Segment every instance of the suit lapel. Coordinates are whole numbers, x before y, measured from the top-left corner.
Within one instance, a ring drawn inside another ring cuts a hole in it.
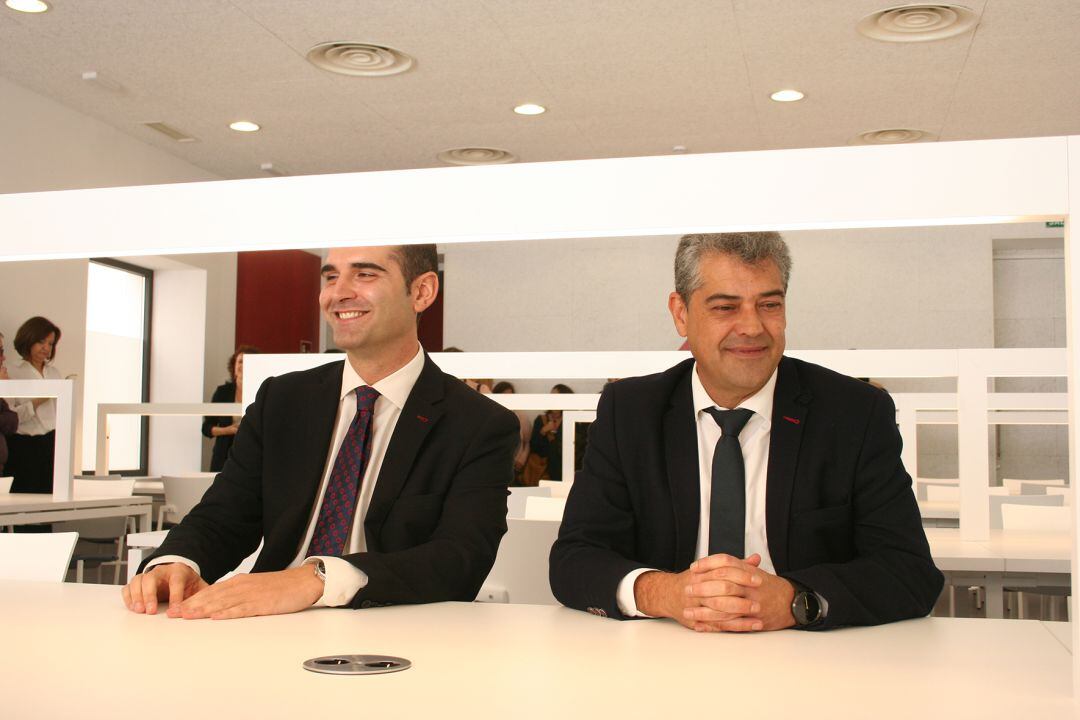
[[[767,475],[766,495],[766,523],[769,551],[777,573],[786,571],[788,564],[788,532],[790,521],[790,508],[798,457],[811,394],[801,388],[797,367],[790,358],[783,357],[780,363],[774,397]]]
[[[442,402],[445,391],[443,373],[426,354],[424,366],[401,412],[386,451],[365,520],[369,549],[372,549],[373,531],[382,523],[402,489],[424,440],[439,421],[444,412]]]
[[[340,397],[343,362],[328,364],[314,379],[309,387],[299,393],[305,400],[296,406],[299,421],[296,425],[301,440],[296,444],[296,455],[291,464],[293,472],[288,474],[284,486],[292,499],[283,506],[289,509],[282,523],[283,531],[274,535],[281,537],[302,539],[316,499],[332,441]],[[296,549],[292,548],[288,551],[295,553]],[[290,556],[285,562],[292,561]]]
[[[699,470],[697,440],[697,428],[692,399],[690,376],[687,372],[677,383],[663,421],[665,459],[673,506],[676,535],[676,571],[685,568],[693,561],[696,549],[700,510]]]

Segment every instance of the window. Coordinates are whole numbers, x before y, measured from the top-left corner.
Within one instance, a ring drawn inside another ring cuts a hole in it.
[[[95,259],[89,262],[85,375],[83,387],[83,432],[82,465],[86,472],[92,472],[96,462],[97,412],[99,403],[139,403],[149,401],[149,365],[152,271],[115,260]],[[148,451],[148,421],[144,416],[117,415],[110,417],[109,473],[146,475]]]

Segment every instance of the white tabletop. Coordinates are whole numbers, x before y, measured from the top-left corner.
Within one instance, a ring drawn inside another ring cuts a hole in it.
[[[917,502],[920,512],[921,517],[925,519],[936,520],[955,520],[959,519],[959,507],[960,503],[957,501],[938,501],[918,500]]]
[[[192,718],[207,708],[242,708],[242,716],[275,718],[363,716],[377,718],[615,718],[720,716],[751,718],[914,717],[1071,718],[1076,708],[1070,696],[1071,655],[1041,622],[926,618],[875,628],[853,628],[824,633],[779,632],[751,636],[694,634],[669,621],[618,622],[559,607],[449,603],[364,610],[317,609],[291,615],[232,621],[187,621],[128,613],[120,603],[117,587],[0,582],[0,617],[21,619],[6,625],[0,672],[5,681],[4,710],[8,717],[112,717],[145,711],[154,718]],[[304,659],[341,652],[402,655],[415,665],[402,673],[366,677],[331,677],[302,670]]]
[[[987,541],[961,541],[959,529],[941,528],[926,528],[925,532],[936,564],[943,571],[956,570],[1017,573],[1032,572],[1065,574],[1071,572],[1071,539],[1068,533],[1038,533],[1001,530],[991,530]]]
[[[0,494],[0,513],[12,513],[46,511],[79,508],[112,507],[123,505],[150,505],[153,501],[148,497],[126,496],[99,496],[83,497],[66,500],[57,500],[50,494],[26,493]]]

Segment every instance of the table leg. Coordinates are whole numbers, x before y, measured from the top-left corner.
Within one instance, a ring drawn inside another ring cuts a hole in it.
[[[985,579],[986,599],[985,603],[986,611],[986,617],[989,619],[1001,619],[1004,617],[1003,584],[1003,578],[1001,573],[988,573]]]
[[[139,528],[139,532],[149,532],[153,530],[152,521],[152,507],[148,507],[146,510],[138,515]]]

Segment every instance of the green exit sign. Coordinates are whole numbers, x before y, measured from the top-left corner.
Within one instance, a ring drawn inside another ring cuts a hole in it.
[[[1064,221],[1048,221],[1044,223],[1046,228],[1064,228]]]

